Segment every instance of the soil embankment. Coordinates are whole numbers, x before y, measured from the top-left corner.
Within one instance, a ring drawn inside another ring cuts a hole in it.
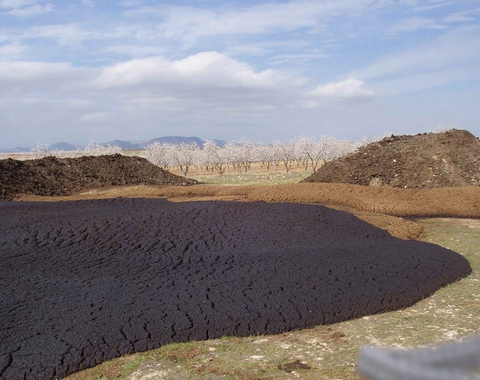
[[[0,379],[49,379],[58,378],[124,354],[151,349],[167,343],[213,338],[228,335],[241,336],[276,333],[355,318],[365,315],[403,308],[424,298],[441,287],[469,274],[472,269],[461,255],[435,245],[397,239],[348,213],[312,205],[222,202],[173,203],[156,199],[115,199],[90,201],[45,203],[0,202],[0,287]]]
[[[403,217],[439,217],[480,218],[480,186],[453,187],[433,189],[399,189],[387,187],[375,187],[333,183],[303,183],[269,186],[197,186],[185,187],[173,186],[167,187],[145,186],[139,186],[93,189],[62,197],[20,196],[18,200],[29,201],[46,201],[53,202],[123,197],[144,198],[166,198],[173,201],[202,201],[207,200],[256,201],[263,201],[271,203],[305,203],[344,207],[366,212]]]
[[[480,140],[468,131],[452,129],[441,133],[429,133],[387,137],[380,141],[372,143],[360,148],[356,152],[329,162],[302,182],[309,182],[346,183],[367,186],[387,186],[399,188],[409,188],[420,189],[480,185]]]
[[[0,161],[0,200],[12,200],[19,194],[31,194],[45,196],[55,196],[68,195],[74,192],[87,188],[116,185],[189,185],[197,183],[197,181],[172,174],[152,164],[143,158],[137,157],[129,157],[118,154],[103,156],[85,156],[77,158],[69,158],[59,159],[55,157],[47,157],[42,159],[21,161],[9,159]]]

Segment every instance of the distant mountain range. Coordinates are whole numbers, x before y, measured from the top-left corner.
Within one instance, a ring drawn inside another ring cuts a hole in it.
[[[154,143],[169,144],[179,145],[183,143],[189,144],[193,143],[201,147],[202,147],[205,141],[197,137],[169,136],[162,137],[146,140],[131,141],[115,140],[102,143],[100,145],[107,146],[116,145],[123,149],[130,150],[137,150],[144,149],[145,147]],[[49,150],[55,150],[72,151],[84,148],[86,146],[76,146],[66,142],[59,142],[49,146]],[[17,147],[10,149],[0,149],[0,153],[17,153],[30,151],[33,148],[21,147]],[[219,146],[223,147],[227,142],[223,140],[213,139],[214,142]]]
[[[74,145],[70,144],[66,142],[59,142],[49,146],[50,151],[51,150],[55,150],[72,151],[79,149]]]
[[[23,147],[14,147],[16,148],[6,149],[0,149],[0,153],[16,153],[27,152],[31,150],[31,148]]]

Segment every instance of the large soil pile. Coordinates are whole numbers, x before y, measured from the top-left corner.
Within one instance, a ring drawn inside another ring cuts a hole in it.
[[[11,200],[19,193],[50,196],[67,195],[79,190],[89,187],[116,185],[137,185],[141,184],[158,185],[189,185],[197,183],[197,181],[172,174],[152,164],[143,158],[137,157],[129,157],[118,154],[115,155],[95,156],[87,156],[76,158],[59,159],[55,157],[49,157],[36,160],[19,161],[10,159],[0,161],[0,200]]]
[[[328,182],[345,183],[361,185],[386,186],[402,188],[431,188],[476,185],[480,185],[480,141],[468,131],[453,129],[442,133],[426,133],[413,136],[408,135],[388,137],[360,148],[356,152],[328,163],[302,182]]]
[[[406,307],[424,298],[441,287],[469,274],[471,269],[466,259],[460,255],[436,245],[397,239],[348,213],[313,205],[223,202],[172,203],[156,199],[119,199],[109,200],[45,203],[0,202],[0,343],[0,379],[55,379],[128,353],[148,350],[169,343],[236,335],[243,336],[278,333],[322,324],[326,324]]]

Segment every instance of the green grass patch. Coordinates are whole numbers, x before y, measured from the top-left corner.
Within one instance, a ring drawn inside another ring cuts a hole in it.
[[[238,174],[240,173],[209,176],[193,176],[193,178],[205,184],[214,185],[273,185],[293,183],[297,183],[309,176],[312,172],[294,172],[288,173],[276,172],[278,173],[271,172],[269,173],[256,174],[254,173]]]

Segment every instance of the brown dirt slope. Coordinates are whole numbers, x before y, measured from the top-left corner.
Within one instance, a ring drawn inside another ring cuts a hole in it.
[[[468,131],[452,129],[446,132],[398,136],[387,137],[380,141],[372,143],[360,148],[354,153],[330,162],[302,182],[322,182],[347,183],[360,185],[387,186],[402,188],[431,188],[474,185],[480,185],[480,141]]]
[[[201,185],[189,187],[171,186],[167,187],[149,186],[133,186],[93,189],[62,197],[49,197],[30,195],[19,196],[17,200],[28,201],[47,201],[51,202],[113,198],[119,197],[142,198],[166,198],[172,201],[182,202],[189,201],[225,200],[234,201],[262,201],[270,203],[309,203],[350,208],[361,211],[404,217],[439,217],[480,218],[480,186],[451,187],[432,189],[400,189],[385,187],[374,187],[333,183],[301,183],[270,186],[205,186]]]
[[[352,208],[358,210],[403,217],[439,217],[480,218],[480,186],[451,187],[431,189],[399,189],[384,187],[372,187],[332,183],[304,183],[288,185],[270,186],[262,188],[258,187],[249,192],[248,198],[255,201],[278,202],[318,203]]]
[[[19,193],[49,196],[67,195],[85,188],[115,185],[189,185],[197,183],[197,181],[172,174],[150,163],[142,157],[129,157],[116,154],[117,155],[93,156],[87,156],[76,158],[59,159],[55,157],[48,157],[36,160],[21,161],[9,159],[0,161],[0,200],[11,200]]]

